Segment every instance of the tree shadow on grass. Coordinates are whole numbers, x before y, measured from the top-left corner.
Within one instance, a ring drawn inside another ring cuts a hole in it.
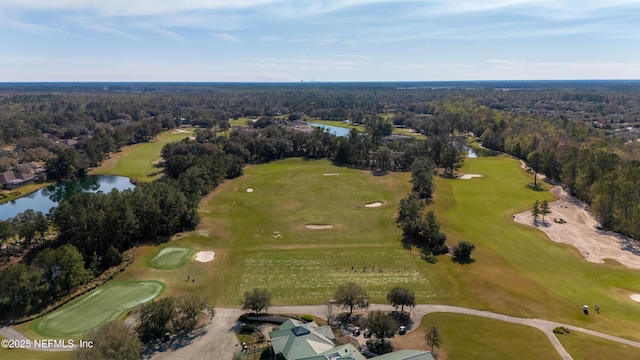
[[[389,174],[389,171],[385,170],[379,171],[381,170],[372,170],[371,173],[371,175],[378,177],[380,176],[384,176]]]
[[[453,257],[452,257],[452,261],[455,263],[465,265],[474,263],[476,261],[472,258],[465,259],[461,259]]]
[[[524,187],[527,189],[535,191],[540,192],[546,191],[546,189],[545,189],[539,184],[534,185],[534,184],[529,183]]]
[[[205,329],[199,329],[188,333],[182,333],[171,336],[168,341],[158,340],[152,341],[144,345],[142,353],[143,359],[150,359],[156,354],[168,351],[175,351],[189,345],[192,341],[206,333]]]

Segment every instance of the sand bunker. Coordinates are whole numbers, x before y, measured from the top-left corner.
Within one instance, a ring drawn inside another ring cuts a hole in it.
[[[215,252],[213,251],[201,251],[196,254],[195,260],[199,262],[209,262],[213,260],[214,260]]]
[[[331,229],[335,226],[331,225],[319,225],[309,224],[311,225],[306,225],[305,228],[315,230]]]
[[[254,189],[252,188],[247,188],[246,191],[247,192],[249,193],[254,192]]]
[[[327,174],[323,174],[323,176],[338,176],[341,174],[335,173],[325,173]]]
[[[372,202],[374,203],[369,203],[365,204],[365,207],[369,208],[373,208],[382,206],[382,202]]]
[[[466,180],[474,178],[479,178],[483,177],[483,175],[475,174],[464,174],[466,175],[459,176],[459,180],[460,179]]]
[[[551,240],[571,245],[577,248],[587,261],[595,263],[604,263],[603,259],[612,259],[627,267],[636,269],[640,268],[640,252],[640,246],[629,238],[613,232],[597,230],[598,223],[589,211],[587,206],[575,198],[568,195],[560,186],[556,186],[550,191],[560,199],[549,204],[552,212],[545,217],[545,224],[540,218],[536,227],[546,233]],[[514,221],[534,227],[531,211],[526,211],[513,216]]]
[[[640,302],[640,294],[632,294],[630,297],[633,301],[638,302]]]

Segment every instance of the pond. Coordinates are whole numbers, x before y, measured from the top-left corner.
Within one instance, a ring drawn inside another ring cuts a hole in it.
[[[59,183],[45,187],[29,195],[4,204],[0,205],[0,220],[5,220],[29,209],[47,214],[51,208],[56,207],[61,201],[81,192],[96,192],[101,191],[106,193],[114,189],[121,191],[135,188],[128,177],[105,175],[90,175],[77,180]]]
[[[478,156],[478,152],[476,152],[476,150],[469,146],[465,145],[463,145],[462,148],[463,151],[468,153],[467,154],[468,158],[477,158]]]
[[[335,135],[341,137],[347,137],[351,129],[350,128],[346,128],[329,125],[322,124],[310,122],[308,122],[308,125],[315,127],[319,127],[325,130],[326,131],[327,130],[331,133]]]

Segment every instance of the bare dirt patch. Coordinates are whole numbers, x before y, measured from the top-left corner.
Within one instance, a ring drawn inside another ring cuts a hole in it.
[[[318,230],[331,229],[335,227],[333,225],[325,224],[308,224],[310,225],[306,225],[305,228],[314,230]]]
[[[551,191],[560,200],[550,203],[551,214],[545,217],[545,223],[540,220],[534,225],[531,211],[526,211],[513,216],[514,221],[531,226],[535,226],[547,234],[550,239],[556,242],[568,244],[577,248],[587,261],[595,263],[604,263],[604,259],[612,259],[627,267],[636,269],[640,268],[640,247],[631,239],[616,233],[597,229],[598,223],[590,212],[588,206],[568,194],[559,186],[555,186]]]
[[[213,261],[215,256],[215,252],[213,251],[200,251],[196,254],[195,261],[202,262],[208,262]]]
[[[477,174],[465,174],[460,176],[457,178],[464,180],[468,180],[474,178],[479,178],[483,177],[483,175]]]
[[[383,203],[378,201],[379,202],[374,202],[365,204],[364,206],[368,208],[373,208],[382,206]]]

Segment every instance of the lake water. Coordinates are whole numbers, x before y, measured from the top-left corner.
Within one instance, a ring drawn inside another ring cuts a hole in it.
[[[475,149],[466,145],[463,145],[462,147],[463,151],[466,151],[467,153],[468,158],[477,158],[478,156],[478,154]]]
[[[350,128],[346,128],[329,125],[320,124],[311,122],[308,122],[308,125],[316,127],[319,127],[325,130],[329,130],[329,132],[335,135],[341,137],[347,137],[351,129]]]
[[[121,191],[135,188],[128,177],[105,175],[90,175],[74,181],[65,182],[52,185],[43,188],[29,195],[15,200],[11,202],[0,205],[0,220],[5,220],[29,209],[47,214],[51,208],[56,207],[59,202],[81,192],[96,192],[101,191],[105,193],[109,192],[113,189],[117,189]]]

